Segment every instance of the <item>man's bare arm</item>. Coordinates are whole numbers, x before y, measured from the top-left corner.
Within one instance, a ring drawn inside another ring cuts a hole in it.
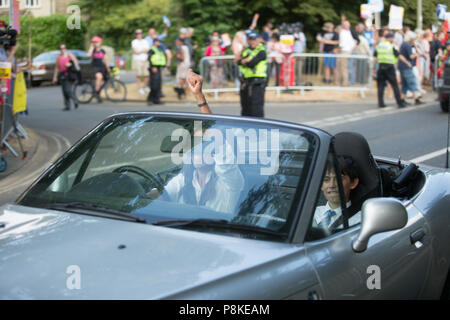
[[[202,84],[203,80],[201,76],[193,72],[192,69],[189,69],[187,82],[190,89],[196,99],[197,103],[200,107],[200,111],[203,113],[210,114],[212,113],[210,108],[202,91]]]

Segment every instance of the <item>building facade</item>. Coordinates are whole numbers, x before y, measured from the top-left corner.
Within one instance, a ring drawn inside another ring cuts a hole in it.
[[[67,7],[76,2],[75,0],[20,0],[20,8],[21,14],[29,13],[36,17],[47,16],[54,14],[67,14]],[[4,16],[9,14],[9,10],[10,4],[13,0],[0,0],[0,15]]]

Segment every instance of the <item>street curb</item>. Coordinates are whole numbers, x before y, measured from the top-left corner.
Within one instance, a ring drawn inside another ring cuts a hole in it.
[[[40,141],[42,138],[40,135],[30,128],[24,127],[24,128],[27,133],[29,139],[31,139],[32,134],[34,136],[36,141],[33,145],[31,150],[27,150],[27,159],[22,161],[21,155],[19,150],[15,150],[19,153],[19,157],[15,157],[11,154],[9,150],[5,151],[9,154],[5,157],[5,152],[2,152],[5,158],[7,158],[7,170],[0,174],[0,181],[15,173],[20,170],[25,166],[32,161],[35,155],[37,154],[40,143]],[[14,161],[13,164],[10,162]]]
[[[300,104],[307,103],[343,103],[347,101],[341,100],[304,100],[300,101],[296,100],[285,100],[281,101],[277,100],[265,100],[265,103],[274,103],[285,104],[302,103]],[[189,106],[196,105],[196,101],[191,101],[183,100],[185,101],[173,100],[168,100],[160,99],[166,104],[172,104]],[[229,103],[237,104],[241,103],[238,101],[217,101],[212,99],[207,101],[210,104],[231,104]],[[127,100],[121,103],[131,102],[132,103],[141,103],[146,104],[146,100],[133,100],[135,99]],[[373,100],[374,104],[377,100]],[[188,102],[192,104],[187,105]],[[366,101],[368,100],[363,100]]]
[[[358,101],[364,103],[372,103],[377,104],[377,97],[365,97],[358,100],[351,100],[351,101],[343,99],[329,100],[317,100],[313,99],[303,100],[280,100],[266,99],[264,103],[277,104],[292,104],[296,103],[301,104],[308,104],[315,103],[328,104],[339,103],[354,102]],[[160,99],[166,104],[181,106],[189,106],[196,105],[196,102],[193,100],[172,100],[174,99],[167,100],[164,98]],[[240,100],[216,100],[210,97],[206,97],[210,105],[214,104],[219,105],[228,104],[226,105],[235,104],[240,105]],[[144,99],[141,100],[137,99],[128,99],[122,103],[139,103],[146,104],[146,100]],[[430,96],[434,97],[437,93],[433,91],[429,91],[423,96],[425,97]],[[394,99],[388,98],[394,101]]]

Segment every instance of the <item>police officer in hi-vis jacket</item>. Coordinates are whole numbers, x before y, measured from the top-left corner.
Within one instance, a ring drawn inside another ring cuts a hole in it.
[[[374,61],[374,73],[375,71],[375,63],[378,62],[378,70],[376,71],[378,92],[378,106],[381,108],[386,107],[384,100],[384,88],[389,82],[394,92],[394,95],[399,108],[403,108],[407,105],[402,101],[396,77],[396,72],[395,65],[399,59],[406,60],[397,50],[392,43],[393,41],[393,33],[389,33],[385,35],[385,40],[378,44],[374,53],[375,58]]]
[[[241,115],[245,116],[264,117],[264,98],[267,74],[267,55],[265,47],[261,42],[258,34],[253,30],[247,34],[247,38],[249,46],[243,49],[240,57],[236,57],[236,61],[239,66],[242,77],[240,92],[241,108]]]
[[[162,83],[162,69],[167,66],[167,59],[166,55],[164,51],[161,47],[161,43],[159,39],[155,37],[153,46],[148,53],[149,57],[150,67],[149,65],[150,77],[150,85],[151,91],[147,98],[147,105],[158,104],[164,104],[160,100],[161,95]]]

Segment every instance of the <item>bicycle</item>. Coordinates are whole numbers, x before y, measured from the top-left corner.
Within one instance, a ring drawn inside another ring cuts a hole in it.
[[[124,83],[118,79],[119,70],[117,67],[113,67],[109,75],[102,85],[100,89],[99,96],[103,90],[104,91],[106,99],[112,102],[122,102],[126,100],[127,91]],[[75,83],[74,88],[74,92],[80,104],[90,103],[96,95],[95,90],[95,82],[94,78],[89,80],[83,81],[80,83]]]

